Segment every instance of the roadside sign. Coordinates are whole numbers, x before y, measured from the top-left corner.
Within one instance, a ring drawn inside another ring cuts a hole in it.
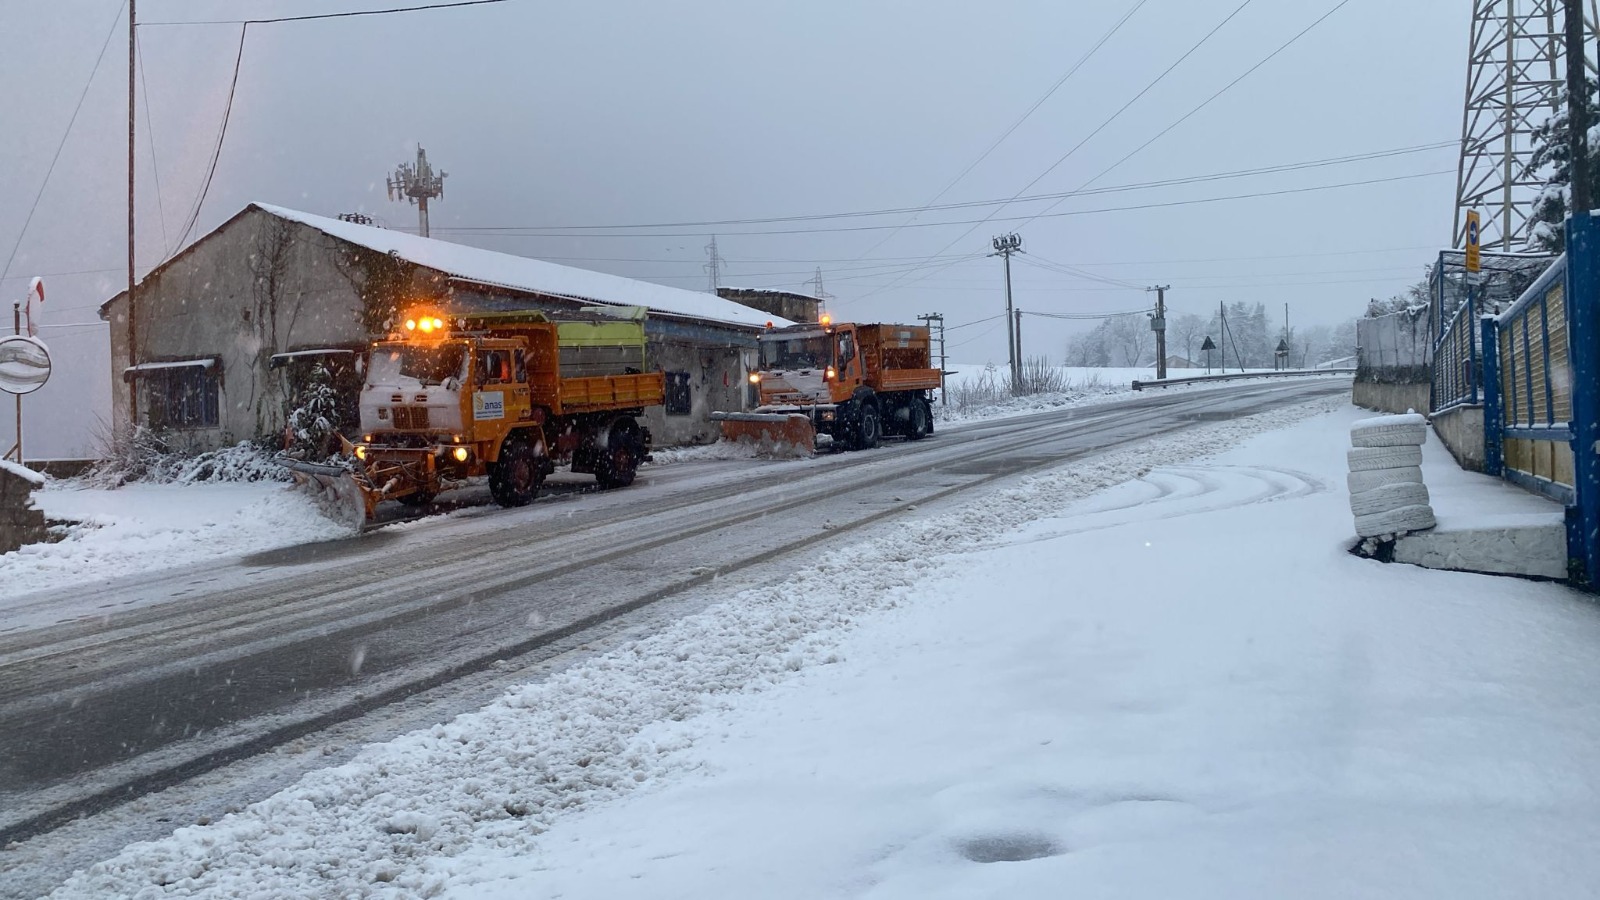
[[[1210,336],[1205,337],[1205,338],[1201,348],[1204,351],[1208,351],[1216,349],[1216,345]]]
[[[51,372],[51,362],[47,347],[41,342],[28,336],[15,335],[0,338],[0,391],[18,395],[30,393],[45,384]]]
[[[1474,210],[1469,210],[1466,215],[1465,267],[1468,272],[1475,273],[1480,271],[1481,258],[1480,245],[1480,222],[1479,213]]]

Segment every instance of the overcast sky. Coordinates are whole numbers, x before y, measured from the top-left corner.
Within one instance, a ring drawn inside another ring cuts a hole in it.
[[[1295,324],[1332,323],[1406,287],[1450,238],[1456,153],[1453,146],[1274,174],[1070,197],[1035,220],[1053,201],[880,216],[594,233],[570,228],[820,215],[925,206],[1021,118],[1023,123],[941,197],[942,204],[1121,186],[1409,148],[1459,139],[1470,5],[1442,0],[1348,0],[1330,17],[1181,123],[1167,129],[1336,5],[1339,0],[1253,0],[1124,112],[1112,116],[1241,5],[1242,0],[1004,0],[1000,2],[647,0],[571,3],[528,0],[404,14],[250,26],[225,145],[194,231],[182,233],[208,170],[240,41],[239,24],[156,25],[161,22],[256,18],[415,4],[360,0],[139,0],[142,77],[138,114],[138,256],[141,273],[256,199],[325,215],[361,210],[389,227],[415,229],[415,209],[386,199],[383,178],[421,145],[450,178],[432,217],[434,236],[698,290],[707,289],[705,246],[716,233],[725,284],[802,290],[819,266],[836,318],[909,322],[920,313],[944,313],[954,362],[1004,362],[1003,307],[1001,261],[985,257],[992,236],[1017,228],[1028,252],[1013,265],[1016,306],[1031,313],[1077,314],[1144,308],[1148,284],[1169,284],[1173,310],[1205,313],[1221,301],[1263,302],[1279,318],[1287,301]],[[52,382],[26,402],[30,457],[91,452],[94,417],[109,416],[108,332],[94,312],[125,280],[127,19],[123,0],[8,0],[0,5],[0,162],[0,260],[13,255],[0,295],[18,299],[32,275],[47,276],[49,322],[47,337],[57,361]],[[1028,316],[1024,352],[1060,359],[1066,338],[1085,324]],[[1024,120],[1023,115],[1135,6],[1122,27]],[[1173,206],[1156,204],[1289,190],[1295,193]],[[486,227],[537,229],[541,234],[450,231]],[[0,440],[13,440],[8,410]]]

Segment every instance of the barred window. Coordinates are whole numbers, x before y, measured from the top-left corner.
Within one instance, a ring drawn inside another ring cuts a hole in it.
[[[149,423],[154,428],[188,429],[215,427],[219,425],[219,389],[217,379],[206,366],[183,366],[152,371],[144,374],[149,405]]]

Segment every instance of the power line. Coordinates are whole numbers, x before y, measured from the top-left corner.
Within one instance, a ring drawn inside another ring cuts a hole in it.
[[[1085,188],[1120,166],[1125,162],[1190,118],[1296,42],[1302,37],[1351,1],[1340,0],[1333,7],[1220,89],[1163,129],[1080,186],[1080,189]],[[1035,218],[1045,216],[1063,201],[1057,201],[1037,214]]]
[[[112,38],[116,33],[126,1],[119,8],[94,66],[77,101],[66,128],[53,156],[44,178],[31,204],[23,225],[3,270],[0,270],[0,278],[8,274],[40,201],[53,173],[94,79],[103,61]]]
[[[583,225],[561,225],[451,226],[434,229],[441,233],[484,234],[499,232],[550,231],[556,230],[591,231],[634,229],[699,229],[711,227],[799,222],[883,216],[903,213],[972,208],[1054,200],[1191,184],[1318,168],[1456,147],[1454,140],[1239,170],[1088,189],[995,199],[964,201],[915,207],[886,208],[843,212],[714,220]],[[926,259],[930,257],[903,257],[900,259]],[[846,261],[855,262],[863,257]]]
[[[139,73],[146,114],[146,131],[151,154],[152,172],[158,208],[158,214],[162,232],[163,257],[168,251],[168,243],[167,224],[159,179],[159,167],[154,138],[154,120],[150,110],[149,94],[146,76],[146,66],[142,51],[142,42],[136,34],[135,41],[139,66]]]
[[[956,220],[898,225],[866,225],[823,228],[769,229],[736,232],[738,236],[783,235],[875,231],[900,227],[913,228],[930,228],[1031,221],[1041,218],[1057,218],[1170,207],[1321,191],[1433,177],[1442,174],[1455,174],[1455,169],[1450,169],[1379,178],[1279,190],[1251,192],[1185,200],[1138,204],[1005,217],[991,217],[974,220]],[[542,231],[529,230],[525,232],[502,231],[499,235],[529,238],[649,238],[678,237],[682,235],[664,235],[659,232],[608,232]],[[946,254],[942,251],[938,254],[917,258],[924,261],[939,259],[962,260],[961,254]]]
[[[952,331],[983,323],[1005,318],[1006,314],[1002,313],[989,317],[953,326],[949,326],[946,331]]]
[[[187,223],[174,248],[174,253],[187,239],[196,225],[213,179],[221,154],[230,119],[237,86],[248,29],[248,23],[241,26],[238,50],[230,84],[230,88],[219,132],[203,184]]]
[[[170,21],[161,21],[140,23],[140,27],[164,26],[273,24],[287,22],[382,15],[475,6],[506,2],[508,0],[458,0],[458,2],[439,3],[407,7],[400,7],[372,10],[351,11],[257,19]]]
[[[1127,316],[1142,315],[1149,313],[1149,307],[1140,309],[1103,313],[1066,314],[1031,311],[1021,311],[1025,315],[1062,320],[1100,320]]]
[[[1047,168],[1015,193],[1013,198],[1018,197],[1051,172],[1110,124],[1159,83],[1179,65],[1208,41],[1222,28],[1254,0],[1243,0],[1243,2],[1141,90]],[[1005,207],[1003,203],[987,216],[973,225],[939,250],[937,254],[943,254],[951,247],[968,237],[980,225],[993,219],[996,214]],[[877,291],[885,290],[894,285],[892,283]],[[933,274],[942,269],[935,269]]]
[[[948,192],[996,149],[1083,66],[1148,0],[1139,0],[1104,34],[1042,95],[985,150],[921,208],[909,210],[914,216],[924,210],[935,208],[934,204]],[[856,259],[866,257],[898,233],[897,229],[883,237]]]

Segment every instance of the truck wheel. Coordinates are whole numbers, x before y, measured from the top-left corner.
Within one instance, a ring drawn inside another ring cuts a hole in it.
[[[881,435],[881,424],[877,407],[871,403],[861,405],[857,439],[855,443],[855,449],[871,449],[877,446]]]
[[[544,468],[538,455],[525,441],[513,440],[504,445],[498,460],[489,466],[489,484],[491,495],[498,505],[509,508],[523,506],[535,499],[544,477]]]
[[[642,453],[636,427],[630,420],[625,423],[620,422],[613,426],[607,441],[607,448],[597,453],[595,472],[597,481],[602,488],[614,488],[625,487],[633,483]]]
[[[923,439],[930,432],[931,416],[926,404],[921,398],[914,398],[908,406],[909,424],[906,434],[908,440],[915,441]]]

